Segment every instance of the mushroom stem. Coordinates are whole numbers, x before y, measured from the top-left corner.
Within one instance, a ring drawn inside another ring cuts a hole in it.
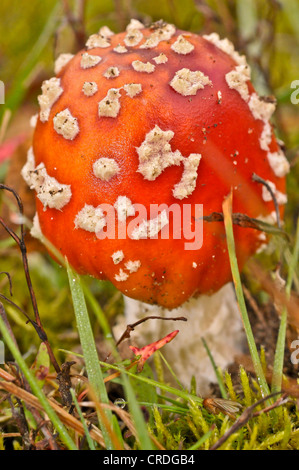
[[[201,338],[204,338],[218,367],[224,369],[234,361],[235,356],[244,353],[246,340],[232,283],[228,283],[211,296],[203,295],[197,298],[192,298],[176,309],[170,310],[154,305],[150,305],[124,296],[125,308],[125,322],[131,324],[148,315],[157,315],[164,317],[184,316],[189,321],[183,322],[152,320],[138,326],[131,336],[133,342],[140,346],[158,339],[175,329],[179,329],[180,332],[175,339],[164,348],[162,353],[170,364],[178,379],[185,387],[189,388],[192,376],[196,377],[197,391],[203,396],[209,393],[211,384],[217,381],[214,370]],[[166,381],[173,381],[171,375],[166,372]]]

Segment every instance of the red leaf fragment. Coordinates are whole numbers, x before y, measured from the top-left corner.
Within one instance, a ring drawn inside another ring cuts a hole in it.
[[[141,372],[147,359],[152,355],[154,354],[154,352],[161,348],[166,344],[168,343],[178,334],[179,330],[176,330],[159,340],[155,342],[149,344],[141,348],[133,347],[135,346],[130,346],[130,349],[134,352],[135,356],[140,356],[137,367],[138,372]]]

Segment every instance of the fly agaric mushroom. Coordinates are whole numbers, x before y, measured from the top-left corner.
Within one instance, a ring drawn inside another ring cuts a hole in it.
[[[250,69],[244,56],[239,55],[227,39],[220,39],[216,33],[204,36],[182,31],[161,21],[146,28],[138,20],[132,20],[124,33],[114,34],[106,27],[87,39],[86,48],[75,55],[65,54],[55,64],[56,77],[44,81],[39,98],[40,110],[28,159],[22,173],[29,186],[36,191],[37,214],[34,227],[35,235],[40,230],[79,273],[110,280],[126,297],[128,319],[141,314],[139,301],[151,310],[161,306],[165,311],[179,307],[189,319],[181,346],[177,339],[173,343],[177,356],[181,348],[188,346],[189,353],[181,353],[185,361],[183,369],[195,374],[202,368],[208,379],[212,380],[211,372],[197,354],[200,343],[198,335],[205,336],[219,365],[224,367],[233,360],[233,353],[238,350],[240,322],[232,294],[230,267],[223,222],[204,222],[202,226],[203,243],[196,243],[200,204],[203,216],[222,211],[223,200],[232,189],[234,194],[234,212],[275,221],[275,207],[269,187],[275,195],[282,216],[285,201],[285,177],[289,166],[274,135],[269,121],[275,108],[274,101],[259,97],[250,81]],[[264,244],[264,235],[255,229],[234,226],[237,257],[240,268]],[[264,186],[252,179],[253,172],[268,183]],[[145,328],[146,334],[154,334],[147,321]],[[212,342],[218,343],[218,351],[214,350]],[[181,362],[176,356],[174,368]]]

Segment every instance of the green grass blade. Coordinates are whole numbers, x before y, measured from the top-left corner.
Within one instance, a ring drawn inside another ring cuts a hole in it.
[[[89,288],[85,285],[84,281],[81,280],[81,282],[83,289],[84,294],[86,299],[97,319],[106,339],[110,340],[115,345],[114,341],[112,341],[112,336],[111,331],[109,324],[101,307],[94,296]]]
[[[137,431],[137,438],[139,442],[141,449],[146,450],[150,450],[154,449],[152,442],[149,436],[146,423],[145,423],[143,415],[137,400],[132,386],[127,376],[122,372],[122,379],[125,393],[128,403],[129,408]],[[94,297],[88,288],[83,284],[84,293],[88,302],[89,302],[102,328],[106,338],[110,339],[111,347],[113,353],[117,358],[118,354],[115,348],[115,344],[112,340],[111,330],[108,322],[107,321],[101,308],[96,301]]]
[[[168,413],[176,414],[180,414],[186,416],[188,409],[181,407],[177,407],[173,405],[168,405],[157,403],[150,402],[146,402],[140,401],[142,402],[138,402],[139,406],[144,406],[148,408],[152,408],[154,407],[170,412]]]
[[[281,316],[280,325],[278,334],[273,367],[273,371],[271,389],[272,393],[278,392],[281,390],[283,371],[285,344],[287,324],[287,309],[285,306],[282,311]],[[296,236],[294,250],[289,266],[288,275],[286,285],[286,298],[289,299],[291,292],[291,288],[295,271],[298,264],[299,250],[299,218],[297,224]]]
[[[151,440],[149,436],[147,428],[142,412],[138,403],[135,396],[133,388],[127,376],[122,373],[122,379],[125,393],[128,403],[129,408],[137,431],[137,438],[139,442],[141,449],[146,450],[151,450],[154,448]],[[106,337],[110,335],[110,328],[107,322],[101,309],[97,304],[89,289],[83,285],[83,289],[87,299],[90,303],[92,307],[94,312],[95,312]],[[117,354],[114,348],[113,347],[113,352]],[[101,370],[98,362],[97,367]]]
[[[264,374],[255,342],[249,319],[245,302],[239,270],[235,248],[232,219],[232,192],[225,200],[223,204],[224,222],[227,240],[227,244],[233,280],[234,284],[239,308],[246,334],[250,352],[258,382],[261,390],[262,396],[265,397],[270,394],[269,388],[266,380]]]
[[[162,351],[157,351],[156,354],[158,353],[159,356],[162,360],[166,366],[168,370],[178,385],[182,390],[184,390],[184,386],[183,385],[180,381],[173,369],[169,363],[161,352]]]
[[[164,396],[164,395],[157,394],[157,397],[162,400],[166,402],[168,402],[175,406],[178,406],[184,410],[185,410],[185,412],[189,410],[188,406],[182,403],[177,401],[177,400],[172,399],[168,396]]]
[[[139,405],[137,401],[132,387],[130,383],[129,379],[126,375],[126,371],[120,369],[122,372],[122,379],[126,397],[131,415],[133,419],[134,424],[137,431],[137,438],[139,442],[141,450],[153,450],[154,447],[150,438],[144,418],[143,414]]]
[[[297,224],[296,233],[294,251],[290,262],[289,263],[289,267],[287,280],[286,285],[286,293],[287,297],[290,297],[292,284],[295,273],[295,271],[298,266],[299,252],[299,219],[298,217]]]
[[[280,324],[278,334],[276,346],[274,359],[272,379],[271,388],[271,392],[275,393],[280,391],[282,382],[283,370],[285,343],[287,323],[287,309],[284,307],[281,314]]]
[[[88,313],[82,288],[79,276],[75,273],[74,273],[66,259],[67,270],[75,314],[82,348],[89,382],[98,400],[102,403],[108,404],[109,401],[100,365]],[[104,439],[107,449],[113,449],[113,443],[107,430],[99,416],[99,418]],[[112,422],[112,414],[110,410],[105,410],[104,413],[111,424]]]
[[[190,451],[191,451],[199,449],[205,442],[209,439],[213,432],[213,429],[211,429],[206,433],[194,444],[187,450]]]
[[[134,378],[157,388],[165,391],[171,394],[188,401],[192,400],[199,405],[203,404],[202,403],[203,399],[197,396],[191,394],[183,390],[178,389],[157,381],[153,379],[143,376],[140,374],[136,374],[128,370],[126,370],[114,364],[109,364],[109,368],[116,370]],[[107,368],[107,363],[100,361],[100,365]]]
[[[49,403],[41,388],[40,387],[38,382],[28,367],[10,335],[4,322],[0,315],[0,330],[5,342],[10,350],[27,381],[33,393],[39,400],[45,412],[48,416],[59,435],[62,441],[66,446],[70,450],[78,450],[75,444],[72,439],[69,435],[66,428],[61,422],[57,415]]]
[[[88,428],[83,415],[80,407],[76,397],[75,393],[73,389],[70,390],[72,396],[75,407],[79,416],[81,422],[83,426],[87,442],[89,446],[90,450],[96,450],[92,439],[90,436]]]
[[[217,379],[221,394],[222,398],[226,399],[228,398],[224,383],[221,375],[218,369],[212,354],[204,338],[202,337],[201,339],[206,350],[212,365]]]

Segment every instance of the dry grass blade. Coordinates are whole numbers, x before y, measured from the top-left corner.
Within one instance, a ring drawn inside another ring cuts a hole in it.
[[[263,370],[252,330],[248,315],[244,297],[235,248],[235,244],[234,237],[232,219],[232,209],[233,193],[231,192],[224,201],[223,204],[224,223],[226,234],[228,251],[234,285],[239,309],[246,334],[251,357],[253,362],[256,374],[258,379],[262,394],[264,397],[269,395],[269,388],[264,375]]]
[[[126,411],[118,406],[117,406],[113,404],[102,404],[103,408],[105,408],[109,409],[115,413],[125,425],[134,437],[136,437],[137,433],[136,429],[132,421],[130,414]],[[97,403],[93,401],[85,401],[83,402],[79,402],[79,406],[83,408],[95,408],[97,407]]]
[[[22,400],[29,405],[39,410],[40,411],[44,411],[43,407],[35,396],[28,392],[22,389],[13,383],[9,382],[0,381],[0,388],[12,394]],[[71,428],[80,435],[84,437],[84,428],[80,421],[78,421],[75,417],[71,415],[52,399],[47,401],[51,407],[52,407],[59,417],[62,423]],[[90,435],[92,439],[102,446],[105,447],[104,441],[101,432],[95,427],[90,431]]]
[[[111,441],[114,450],[123,450],[123,446],[121,442],[119,440],[117,435],[114,431],[112,427],[112,423],[105,412],[105,410],[109,409],[109,408],[102,406],[106,404],[104,404],[100,403],[96,395],[91,387],[90,387],[88,391],[89,394],[92,398],[95,404],[95,407],[97,411],[97,413],[100,418]]]
[[[0,377],[5,380],[10,382],[15,380],[15,377],[10,374],[1,368],[0,369]]]
[[[114,412],[125,425],[133,436],[137,439],[138,435],[135,427],[132,421],[131,416],[127,411],[113,404],[102,404],[103,408],[107,408]],[[80,402],[79,404],[81,407],[96,408],[96,406],[95,402],[91,401]],[[150,437],[155,446],[160,450],[165,450],[165,449],[157,440],[154,436],[150,435]],[[125,448],[127,449],[128,447],[125,443]]]

